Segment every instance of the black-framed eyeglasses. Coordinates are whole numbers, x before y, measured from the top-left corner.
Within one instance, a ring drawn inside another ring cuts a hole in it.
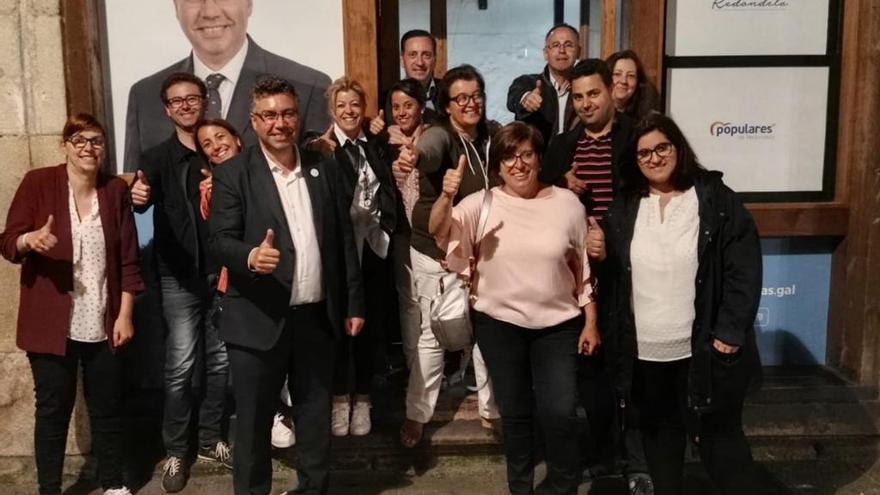
[[[190,106],[195,106],[201,103],[204,98],[200,95],[189,95],[181,97],[173,97],[166,100],[166,105],[174,109],[182,107],[184,103]]]
[[[92,147],[96,149],[101,149],[105,147],[106,143],[105,138],[101,136],[97,136],[90,138],[78,135],[75,135],[67,139],[67,143],[68,142],[78,149],[84,149],[86,146],[86,144],[91,144]]]
[[[450,100],[456,103],[459,107],[463,107],[467,105],[471,101],[478,105],[483,103],[485,99],[485,94],[479,91],[469,95],[467,94],[459,94],[454,97],[450,97]]]
[[[298,117],[298,111],[290,109],[292,110],[285,110],[281,112],[270,111],[256,112],[251,114],[259,118],[266,123],[275,123],[280,118],[288,122],[294,122]]]
[[[639,149],[636,153],[637,161],[641,164],[649,162],[655,153],[660,158],[665,158],[669,157],[674,149],[674,145],[669,142],[663,142],[650,149],[649,148]]]
[[[547,48],[552,51],[561,49],[566,52],[572,51],[576,49],[577,45],[569,41],[562,43],[557,41],[547,45]]]
[[[523,164],[531,166],[536,162],[538,154],[533,150],[527,150],[501,159],[500,161],[501,165],[507,168],[513,168],[518,160],[522,162]]]

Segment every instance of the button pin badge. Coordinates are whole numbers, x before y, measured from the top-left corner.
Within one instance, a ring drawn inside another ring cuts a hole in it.
[[[319,177],[319,173],[318,169],[314,168],[313,167],[310,171],[310,175],[315,178]]]

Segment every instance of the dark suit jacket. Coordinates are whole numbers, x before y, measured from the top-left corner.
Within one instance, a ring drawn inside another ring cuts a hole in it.
[[[379,189],[378,194],[381,228],[391,236],[399,229],[398,225],[406,228],[407,224],[402,200],[391,173],[391,153],[387,146],[381,139],[369,136],[363,146],[368,163],[379,182]],[[340,169],[346,203],[350,205],[353,201],[354,190],[358,179],[355,168],[347,152],[338,142],[334,134],[333,138],[337,143],[335,154],[335,159]]]
[[[262,49],[249,37],[249,47],[242,70],[236,85],[226,118],[241,134],[244,146],[256,144],[256,138],[250,125],[250,113],[251,91],[258,78],[265,75],[274,75],[289,80],[294,86],[299,96],[299,113],[302,119],[301,129],[324,131],[329,123],[325,92],[330,83],[329,76],[318,71]],[[161,85],[168,76],[176,72],[194,72],[192,55],[134,84],[130,90],[127,110],[124,161],[123,167],[116,167],[132,173],[137,166],[141,153],[159,144],[174,130],[173,124],[167,117],[160,97]]]
[[[151,187],[150,201],[146,205],[135,207],[135,211],[141,213],[155,204],[153,215],[155,259],[158,265],[159,275],[171,275],[181,279],[199,274],[203,275],[216,272],[214,265],[207,266],[204,254],[207,233],[196,208],[199,197],[198,183],[203,178],[199,171],[204,162],[196,152],[186,148],[173,132],[166,140],[143,154],[138,169],[143,172]]]
[[[545,67],[544,72],[537,74],[528,74],[517,77],[512,83],[508,90],[507,109],[515,114],[515,119],[534,126],[539,130],[547,144],[555,136],[560,133],[558,118],[559,114],[559,106],[557,94],[547,67]],[[542,80],[542,87],[541,91],[542,105],[538,111],[531,113],[522,108],[521,101],[524,94],[535,89],[538,80]],[[564,121],[566,125],[562,131],[570,130],[576,120],[570,97],[566,104]]]
[[[560,184],[564,176],[571,168],[578,141],[584,136],[584,126],[579,120],[575,128],[567,132],[555,136],[550,142],[545,153],[539,178],[543,182],[549,184]],[[618,112],[612,125],[612,182],[613,196],[617,196],[620,186],[621,171],[623,167],[636,167],[635,154],[635,144],[633,140],[634,122],[632,118],[622,113]],[[581,198],[590,212],[592,208],[587,198]]]
[[[275,344],[285,324],[292,287],[294,247],[279,195],[267,161],[259,145],[250,147],[214,171],[211,213],[209,219],[210,233],[209,250],[215,261],[227,267],[229,274],[229,286],[221,308],[220,335],[224,342],[260,350],[268,350]],[[361,274],[349,214],[349,204],[345,200],[337,164],[311,152],[300,150],[304,176],[309,192],[321,256],[322,277],[329,320],[336,336],[342,336],[344,317],[363,317],[364,309]],[[274,231],[275,246],[280,252],[280,263],[271,275],[259,275],[249,270],[247,260],[250,251],[261,243],[270,227]]]
[[[32,170],[25,175],[16,193],[8,212],[5,231],[0,234],[0,248],[4,257],[14,263],[22,263],[17,335],[17,344],[23,351],[65,355],[72,308],[72,302],[69,292],[73,290],[73,251],[70,220],[68,179],[66,164]],[[123,180],[115,177],[99,174],[97,185],[99,208],[106,248],[107,306],[105,325],[108,342],[112,342],[113,325],[119,314],[122,292],[138,293],[143,289],[138,260],[138,246],[127,185]],[[49,215],[54,217],[53,232],[59,242],[45,255],[33,252],[22,255],[17,252],[16,241],[21,234],[38,229],[46,223]]]

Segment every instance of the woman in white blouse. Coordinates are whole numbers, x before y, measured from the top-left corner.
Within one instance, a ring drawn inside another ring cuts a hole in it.
[[[667,116],[651,113],[636,129],[638,169],[623,170],[623,190],[605,217],[609,260],[616,270],[610,288],[613,294],[606,331],[610,365],[624,407],[631,397],[641,417],[640,425],[649,469],[657,495],[681,494],[684,453],[687,435],[696,443],[705,466],[721,494],[756,493],[751,452],[742,429],[742,406],[747,387],[761,375],[753,328],[761,287],[761,257],[759,239],[753,219],[734,194],[721,180],[721,173],[704,170],[677,125]]]
[[[61,165],[32,170],[25,175],[9,209],[5,230],[0,236],[2,255],[13,263],[22,263],[17,343],[27,354],[34,378],[36,405],[34,438],[39,494],[60,494],[67,431],[75,400],[78,369],[83,368],[84,395],[90,419],[94,453],[98,461],[100,481],[106,495],[131,495],[124,485],[121,459],[123,432],[121,409],[122,369],[117,352],[133,337],[132,312],[134,295],[143,288],[138,262],[137,243],[127,185],[122,179],[101,173],[106,147],[103,127],[92,115],[80,114],[70,117],[63,129],[63,151],[67,160]]]
[[[542,493],[575,494],[580,481],[575,409],[577,398],[577,354],[594,354],[600,344],[585,244],[588,226],[584,208],[572,191],[538,183],[543,139],[535,128],[516,121],[502,128],[493,138],[489,154],[489,170],[500,175],[503,185],[467,195],[453,209],[452,200],[457,193],[467,162],[462,156],[457,168],[446,171],[441,192],[431,211],[429,230],[446,253],[449,269],[471,276],[474,298],[472,316],[475,333],[493,384],[501,417],[509,489],[512,494],[533,494],[535,419],[544,433],[547,474]],[[481,239],[475,239],[485,194],[492,194]],[[475,273],[470,273],[471,258],[475,263]]]

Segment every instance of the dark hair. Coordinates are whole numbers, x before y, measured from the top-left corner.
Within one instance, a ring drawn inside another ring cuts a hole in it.
[[[425,30],[419,29],[408,30],[401,38],[400,45],[400,51],[402,55],[405,50],[405,45],[408,40],[413,38],[426,37],[430,39],[432,44],[432,50],[436,56],[436,40],[434,36],[429,32]]]
[[[424,87],[416,80],[412,78],[407,78],[395,83],[390,89],[388,93],[388,102],[390,106],[392,94],[399,91],[416,100],[420,106],[424,107],[426,103],[426,96]]]
[[[257,81],[252,89],[251,96],[251,110],[253,110],[256,100],[275,95],[286,94],[290,96],[298,106],[298,95],[294,86],[287,80],[274,76],[266,76],[261,78]]]
[[[195,125],[193,134],[195,137],[195,143],[197,152],[208,162],[211,163],[207,155],[202,148],[200,140],[198,138],[198,133],[201,128],[211,126],[215,126],[220,127],[227,131],[231,136],[241,141],[240,134],[227,120],[219,118],[212,119],[202,119]]]
[[[78,133],[89,130],[99,132],[102,136],[106,136],[105,130],[102,124],[93,115],[86,113],[78,113],[68,118],[63,128],[62,135],[62,140],[66,141]]]
[[[571,81],[583,77],[589,77],[597,73],[608,88],[612,85],[612,79],[611,72],[607,63],[601,59],[589,58],[580,61],[573,66],[570,78]]]
[[[450,117],[446,109],[450,102],[450,97],[449,92],[451,85],[458,81],[475,81],[478,83],[479,91],[484,94],[484,99],[482,107],[482,114],[477,127],[478,136],[478,140],[484,139],[489,136],[486,112],[485,87],[485,82],[482,76],[476,68],[468,64],[463,64],[448,70],[442,79],[438,87],[436,110],[440,116],[443,124],[455,135],[457,133],[451,128]]]
[[[607,65],[613,76],[613,72],[617,61],[629,59],[633,61],[636,67],[637,86],[635,91],[627,103],[624,109],[625,112],[637,118],[641,118],[651,111],[659,111],[659,95],[653,84],[648,80],[642,63],[637,55],[634,51],[628,49],[611,54],[606,60]]]
[[[563,28],[570,30],[574,33],[576,39],[579,39],[580,34],[578,30],[570,24],[564,23],[556,24],[548,30],[545,36],[545,41],[547,41],[552,33],[558,29]]]
[[[677,163],[669,181],[676,190],[683,191],[693,186],[695,177],[704,169],[697,159],[696,155],[681,130],[671,118],[658,113],[651,113],[638,123],[635,129],[633,146],[637,152],[639,140],[645,135],[654,131],[658,131],[665,135],[677,152]],[[633,166],[624,166],[622,170],[622,185],[624,189],[636,192],[643,196],[648,196],[648,183],[637,164],[633,162]]]
[[[163,104],[167,104],[167,97],[166,99],[167,90],[173,86],[180,83],[189,83],[198,87],[200,94],[203,98],[207,96],[207,89],[204,82],[198,77],[193,74],[184,72],[177,72],[171,74],[163,81],[160,92],[160,97]]]
[[[500,163],[502,159],[508,158],[514,154],[518,146],[524,142],[529,142],[538,154],[542,156],[544,149],[544,139],[542,135],[534,126],[518,121],[514,121],[500,128],[493,136],[489,151],[490,159],[488,166],[490,172],[498,173],[500,169]]]

